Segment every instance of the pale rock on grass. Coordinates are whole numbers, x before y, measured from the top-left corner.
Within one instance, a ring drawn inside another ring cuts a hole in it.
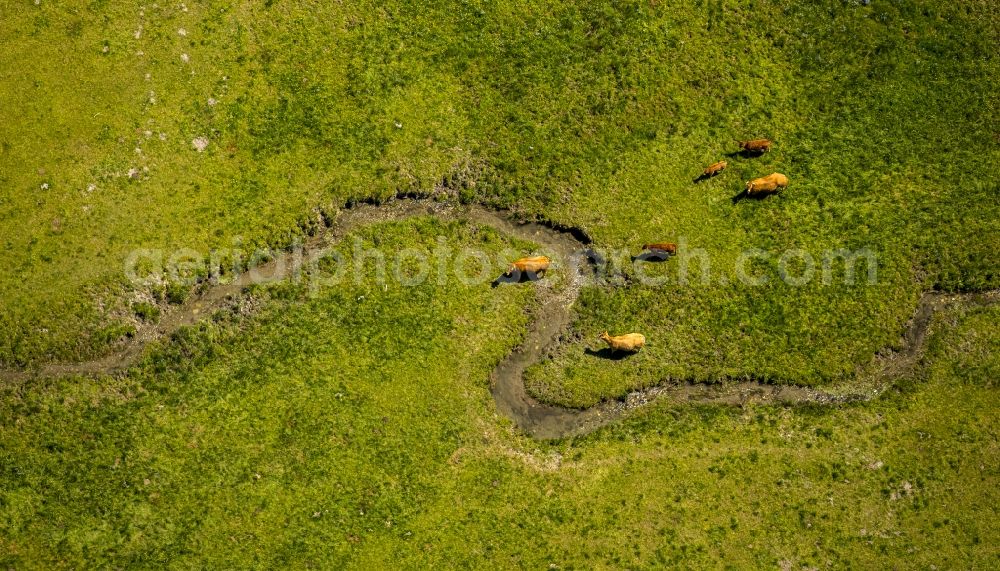
[[[203,152],[209,144],[209,140],[205,137],[198,137],[192,140],[192,144],[193,148],[199,152]]]

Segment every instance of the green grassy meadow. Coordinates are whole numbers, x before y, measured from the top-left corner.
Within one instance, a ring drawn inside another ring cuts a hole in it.
[[[1000,19],[995,2],[866,1],[524,2],[309,2],[67,3],[0,0],[0,238],[7,269],[0,273],[0,367],[17,370],[100,357],[128,343],[137,323],[156,319],[187,293],[183,285],[142,286],[126,279],[125,260],[135,249],[285,248],[313,233],[345,205],[402,195],[484,205],[586,232],[595,248],[612,254],[608,279],[583,289],[562,344],[526,373],[527,390],[542,401],[580,408],[669,380],[712,382],[728,378],[821,386],[840,380],[895,346],[923,291],[971,292],[1000,288]],[[934,319],[928,348],[914,373],[877,401],[838,407],[652,405],[590,436],[534,442],[497,414],[488,389],[490,370],[521,341],[536,305],[529,285],[379,283],[373,275],[310,292],[297,282],[246,291],[248,311],[225,311],[153,344],[126,375],[0,381],[0,566],[13,567],[601,567],[996,567],[1000,540],[997,518],[1000,342],[997,307],[950,311]],[[432,251],[437,240],[490,253],[533,247],[486,228],[425,217],[359,229],[355,235],[382,249]],[[867,249],[877,257],[877,282],[842,283],[847,269],[834,264],[831,283],[781,281],[780,254],[794,248],[819,261],[828,251]],[[613,362],[587,353],[603,330],[644,332],[649,345],[634,357]],[[765,200],[732,200],[746,180],[776,171],[789,175],[789,189]],[[652,240],[681,242],[682,254],[664,263],[632,265],[627,257]],[[755,287],[739,281],[739,259],[750,248],[769,253],[750,267],[768,282]],[[774,149],[760,158],[735,155],[737,139],[772,138]],[[716,178],[694,183],[702,168],[725,157],[730,167]],[[685,252],[703,251],[711,271]]]
[[[265,309],[249,321],[225,316],[181,332],[159,346],[129,376],[95,380],[74,377],[3,389],[1,418],[3,563],[12,567],[92,565],[250,567],[525,567],[760,566],[877,566],[887,564],[988,567],[996,562],[998,449],[995,413],[1000,356],[996,308],[949,313],[937,321],[921,374],[877,402],[840,408],[751,406],[739,408],[658,405],[588,437],[547,443],[528,440],[497,415],[485,384],[490,368],[517,340],[530,299],[527,288],[379,286],[372,281],[310,297],[300,287],[274,286],[254,293]],[[420,222],[370,228],[365,238],[428,245],[441,233],[457,246],[474,238],[468,227]]]

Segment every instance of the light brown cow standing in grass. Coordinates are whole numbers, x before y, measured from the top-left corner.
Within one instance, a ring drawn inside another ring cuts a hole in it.
[[[724,160],[712,164],[704,169],[702,176],[706,178],[714,176],[726,169],[728,163]]]
[[[655,253],[659,253],[676,254],[677,249],[677,245],[673,243],[660,242],[658,243],[651,243],[643,244],[642,249],[651,251]]]
[[[543,273],[550,267],[551,259],[545,256],[532,256],[519,259],[511,263],[507,270],[507,274],[514,274],[515,272],[535,274],[536,275]]]
[[[637,333],[633,333],[617,336],[610,336],[606,330],[600,335],[600,339],[606,342],[612,351],[636,352],[643,348],[645,341],[645,337],[641,334]]]
[[[741,150],[756,153],[769,152],[772,143],[769,139],[753,139],[752,140],[738,141],[739,146]]]
[[[780,173],[772,173],[772,174],[746,182],[746,192],[747,196],[763,196],[777,192],[782,189],[786,188],[788,184],[788,178],[784,175]]]

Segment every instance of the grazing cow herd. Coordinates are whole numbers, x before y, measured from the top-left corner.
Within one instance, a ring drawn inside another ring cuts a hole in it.
[[[649,251],[652,253],[661,255],[666,254],[676,254],[677,246],[675,243],[663,242],[654,243],[644,244],[641,249]]]
[[[521,258],[511,263],[506,273],[512,275],[516,272],[523,274],[527,274],[535,276],[540,276],[549,268],[551,260],[545,256],[533,256]]]
[[[787,186],[788,180],[785,175],[778,173],[773,173],[766,176],[747,181],[745,189],[748,196],[761,196],[777,192]]]
[[[768,152],[772,144],[771,140],[765,139],[751,139],[753,140],[737,141],[741,150],[753,153],[761,153]]]
[[[632,333],[616,336],[610,336],[606,330],[600,335],[600,339],[606,342],[613,353],[618,351],[629,352],[636,352],[642,348],[645,343],[645,339],[644,335],[637,333]]]
[[[712,164],[705,169],[702,176],[708,178],[712,177],[722,172],[728,165],[727,161],[723,160]]]
[[[752,198],[762,198],[779,192],[788,186],[788,178],[783,174],[775,172],[765,176],[746,181],[744,191],[737,198],[744,196]],[[506,275],[515,276],[525,275],[532,279],[536,279],[544,274],[549,268],[551,261],[547,256],[530,256],[513,261],[508,268]],[[613,336],[606,331],[598,337],[607,344],[613,356],[616,352],[635,353],[645,346],[645,336],[639,333],[631,333]],[[739,153],[757,156],[770,151],[772,144],[771,140],[762,138],[742,141],[738,141]],[[642,249],[657,257],[677,254],[677,244],[668,242],[654,242],[641,245]],[[728,166],[727,161],[721,160],[706,167],[700,178],[711,178],[723,172]]]

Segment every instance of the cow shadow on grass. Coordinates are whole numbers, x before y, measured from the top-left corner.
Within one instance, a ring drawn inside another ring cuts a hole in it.
[[[763,151],[747,150],[743,149],[723,154],[728,158],[735,158],[737,157],[745,159],[757,158],[763,156],[767,151]]]
[[[585,354],[596,357],[609,360],[618,361],[622,360],[635,354],[624,351],[614,351],[609,347],[607,347],[597,350],[588,347],[584,349]]]
[[[745,189],[743,189],[735,195],[731,197],[731,200],[734,205],[740,202],[740,201],[748,199],[753,200],[759,200],[759,198],[750,197]]]
[[[659,263],[666,262],[675,255],[664,252],[645,251],[645,252],[639,254],[631,257],[631,262],[644,262]]]
[[[544,271],[539,273],[514,271],[515,272],[504,273],[499,276],[491,283],[491,287],[494,288],[498,287],[502,284],[515,284],[539,281],[544,275]]]
[[[731,199],[734,205],[743,200],[755,201],[756,202],[764,200],[772,195],[769,194],[764,194],[750,195],[745,189],[734,195]]]
[[[771,196],[780,197],[782,193],[768,193],[753,195],[749,195],[745,189],[732,197],[731,200],[734,205],[743,200],[755,201],[755,202],[764,200]]]

